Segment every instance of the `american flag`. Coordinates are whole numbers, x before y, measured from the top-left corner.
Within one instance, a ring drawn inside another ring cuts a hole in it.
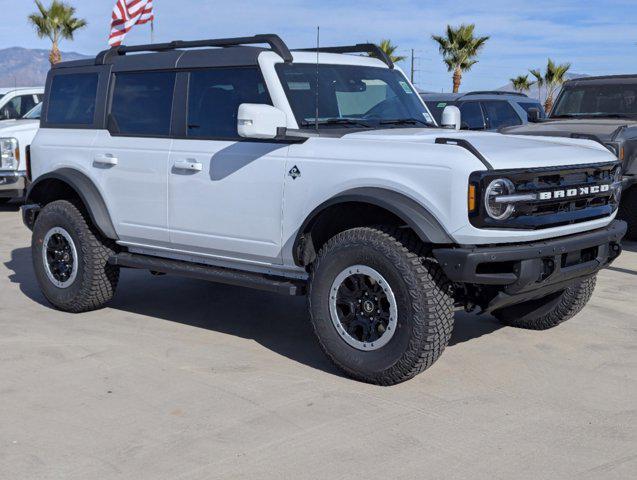
[[[153,7],[153,0],[118,0],[113,10],[112,16],[111,31],[109,41],[109,45],[113,47],[121,45],[126,35],[133,26],[153,22],[154,18]]]

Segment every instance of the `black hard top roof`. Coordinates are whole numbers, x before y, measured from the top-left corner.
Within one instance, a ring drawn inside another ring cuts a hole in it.
[[[53,67],[57,69],[89,67],[110,64],[114,71],[137,70],[149,70],[219,66],[239,66],[256,65],[260,54],[268,50],[277,54],[287,63],[294,61],[291,51],[280,37],[274,34],[264,34],[251,37],[244,37],[190,41],[175,41],[168,43],[115,47],[100,53],[93,59],[64,62]],[[359,44],[354,46],[310,48],[298,51],[318,51],[328,53],[369,53],[386,63],[390,68],[394,67],[392,60],[375,44]],[[249,46],[267,44],[269,48]]]
[[[564,85],[570,86],[581,83],[594,84],[608,84],[617,83],[615,84],[624,83],[637,83],[637,74],[626,74],[622,75],[612,75],[602,76],[588,77],[584,77],[568,80]]]

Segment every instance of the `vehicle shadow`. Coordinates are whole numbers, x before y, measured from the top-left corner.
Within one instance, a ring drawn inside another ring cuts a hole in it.
[[[624,240],[622,243],[622,247],[625,251],[635,253],[637,253],[637,242]]]
[[[14,201],[13,202],[5,203],[4,204],[0,203],[0,212],[19,212],[20,208],[22,204]]]
[[[314,337],[307,313],[305,297],[284,297],[271,293],[171,276],[152,277],[148,272],[123,269],[117,293],[108,308],[155,319],[159,319],[253,340],[271,351],[297,362],[336,375],[341,375],[321,351]],[[13,250],[11,260],[4,264],[11,271],[10,280],[19,285],[22,293],[34,301],[49,307],[40,291],[34,276],[29,247]],[[480,317],[459,311],[456,315],[456,323],[450,347],[490,334],[502,327],[491,317]]]

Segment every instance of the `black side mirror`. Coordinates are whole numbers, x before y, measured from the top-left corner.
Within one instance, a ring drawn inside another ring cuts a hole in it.
[[[528,113],[528,121],[532,123],[538,123],[540,120],[540,112],[538,108],[529,108]]]

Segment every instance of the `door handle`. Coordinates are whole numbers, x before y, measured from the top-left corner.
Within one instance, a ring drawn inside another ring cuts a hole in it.
[[[114,166],[118,165],[118,158],[117,158],[110,154],[99,154],[94,157],[94,163],[98,165],[107,166]]]
[[[201,172],[203,169],[203,164],[195,160],[191,159],[186,160],[185,158],[181,160],[176,160],[174,163],[174,168],[180,170],[184,170],[196,172]]]

